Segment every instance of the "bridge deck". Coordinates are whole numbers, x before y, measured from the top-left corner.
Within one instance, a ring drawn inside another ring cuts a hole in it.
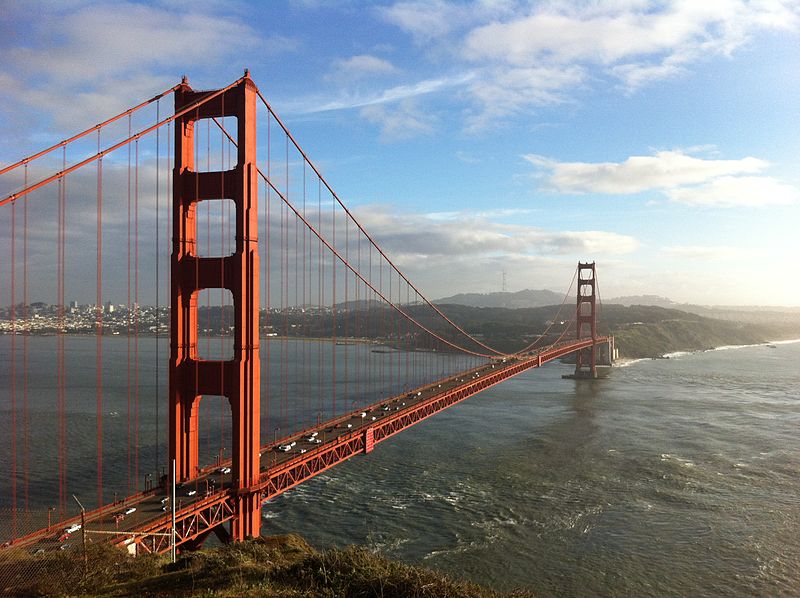
[[[562,343],[543,351],[496,361],[404,394],[386,399],[361,410],[347,414],[264,446],[261,452],[261,476],[256,488],[265,502],[357,454],[369,453],[376,444],[433,415],[502,381],[583,348],[606,342],[607,337],[597,337],[594,341],[590,339]],[[171,507],[166,488],[158,487],[86,513],[85,518],[88,535],[96,534],[117,544],[130,546],[132,552],[163,552],[170,549]],[[189,546],[203,539],[212,531],[221,532],[220,525],[234,518],[235,514],[230,500],[233,484],[227,463],[204,469],[196,479],[179,485],[176,497],[176,544]],[[66,534],[64,526],[79,523],[80,517],[61,523],[58,529],[43,529],[16,540],[11,545],[54,550],[65,544],[80,542],[80,531]]]

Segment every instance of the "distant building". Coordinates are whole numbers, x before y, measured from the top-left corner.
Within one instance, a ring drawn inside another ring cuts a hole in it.
[[[112,313],[115,311],[115,307],[110,301],[106,303],[105,310],[106,313]]]

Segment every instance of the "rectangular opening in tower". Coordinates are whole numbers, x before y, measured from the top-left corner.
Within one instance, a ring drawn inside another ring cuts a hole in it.
[[[198,202],[196,208],[197,235],[196,250],[198,257],[206,258],[223,257],[233,255],[236,249],[236,203],[230,199],[212,199]]]
[[[194,122],[194,142],[195,172],[212,172],[230,170],[237,166],[238,119],[233,116],[199,119]]]
[[[198,430],[198,463],[200,468],[211,467],[217,469],[221,468],[221,463],[231,458],[231,441],[232,431],[230,403],[227,397],[219,395],[202,395],[199,401]],[[218,473],[224,476],[226,472],[220,471]],[[201,490],[205,491],[205,481]],[[230,480],[229,474],[226,481]]]
[[[198,308],[198,358],[202,360],[231,360],[234,354],[235,313],[232,293],[228,289],[216,288],[202,289],[198,294],[197,304]]]

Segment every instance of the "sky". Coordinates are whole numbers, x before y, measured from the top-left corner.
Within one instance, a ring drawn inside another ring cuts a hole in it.
[[[361,2],[343,0],[130,2],[66,0],[55,2],[1,0],[0,17],[0,163],[10,163],[175,85],[185,73],[195,89],[218,88],[240,77],[245,68],[343,201],[400,267],[430,299],[462,292],[493,292],[506,288],[566,290],[577,261],[596,261],[602,296],[654,294],[680,302],[725,305],[800,305],[800,277],[796,276],[800,239],[800,0],[769,0],[517,2],[513,0]]]

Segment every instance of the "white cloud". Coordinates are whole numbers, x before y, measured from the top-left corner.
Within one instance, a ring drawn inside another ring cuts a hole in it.
[[[381,140],[385,142],[399,141],[433,133],[435,129],[435,121],[434,117],[421,110],[413,100],[407,99],[397,105],[389,106],[379,104],[366,106],[360,110],[360,115],[370,123],[378,125],[381,131]]]
[[[748,157],[737,160],[708,160],[691,156],[679,151],[661,151],[652,156],[631,156],[623,162],[588,163],[584,162],[559,162],[546,157],[530,154],[522,157],[546,173],[545,180],[547,184],[562,193],[631,194],[654,189],[670,189],[681,186],[703,183],[719,176],[757,173],[767,168],[768,163],[758,158]]]
[[[672,257],[682,260],[697,260],[701,261],[734,259],[749,255],[753,255],[740,248],[727,246],[670,246],[662,248],[662,252]]]
[[[405,31],[437,61],[445,59],[467,62],[476,73],[476,79],[469,88],[470,97],[476,108],[467,114],[467,130],[479,130],[532,108],[565,101],[575,89],[589,81],[596,86],[606,75],[619,81],[629,92],[656,81],[683,75],[695,64],[714,56],[728,56],[749,42],[752,36],[763,30],[798,32],[800,28],[800,4],[794,0],[717,0],[713,2],[628,0],[600,2],[573,2],[558,0],[530,4],[508,1],[483,1],[452,3],[437,1],[404,1],[380,10],[384,19]]]
[[[409,84],[397,85],[381,91],[371,93],[363,96],[353,95],[344,96],[335,100],[317,98],[304,100],[300,103],[288,107],[288,113],[307,114],[338,110],[344,110],[394,102],[462,86],[474,78],[474,73],[470,72],[450,77],[428,79]]]
[[[486,20],[492,20],[513,14],[516,2],[501,0],[481,0],[465,3],[452,3],[441,0],[424,0],[422,1],[405,1],[380,9],[380,13],[385,20],[397,26],[412,35],[418,43],[428,43],[438,40],[446,40],[450,34]]]
[[[566,101],[565,91],[579,84],[585,77],[585,72],[578,66],[562,67],[498,68],[486,70],[470,84],[469,90],[474,101],[479,107],[478,111],[471,114],[467,119],[466,128],[470,131],[478,131],[486,128],[501,118],[521,112],[529,107],[552,105]]]
[[[650,56],[660,61],[663,56],[729,53],[744,43],[749,33],[758,28],[797,29],[800,10],[796,4],[783,3],[747,2],[743,0],[721,0],[716,2],[675,2],[659,6],[652,3],[583,4],[565,3],[550,3],[526,16],[504,22],[495,22],[475,28],[464,39],[464,55],[471,60],[493,60],[519,66],[535,64],[543,60],[558,63],[571,63],[578,61],[607,65],[617,64],[630,59]]]
[[[467,164],[479,164],[482,160],[478,157],[471,153],[461,150],[455,152],[455,156],[458,160]]]
[[[398,70],[391,62],[371,55],[362,54],[345,59],[334,61],[333,66],[334,73],[329,77],[334,79],[338,78],[355,79],[367,76],[393,74]]]
[[[667,191],[667,195],[672,201],[693,206],[730,207],[757,207],[771,205],[788,205],[800,202],[800,190],[788,184],[770,177],[738,177],[724,176],[700,186],[680,188]]]
[[[544,156],[529,154],[522,157],[538,168],[540,177],[546,186],[560,193],[569,194],[595,193],[613,195],[635,194],[647,191],[660,191],[672,202],[695,206],[724,207],[753,207],[771,205],[789,205],[800,201],[800,189],[767,175],[753,176],[764,171],[769,165],[766,161],[753,157],[746,157],[738,160],[704,159],[673,150],[657,152],[654,156],[632,156],[622,162],[587,163],[583,162],[560,162]]]
[[[604,231],[550,231],[535,227],[513,224],[498,223],[493,220],[517,212],[505,210],[497,210],[480,215],[464,213],[443,213],[425,214],[393,212],[382,206],[363,206],[358,209],[358,218],[384,248],[393,253],[408,253],[410,247],[417,256],[451,258],[457,256],[488,256],[500,254],[521,256],[574,255],[613,255],[629,253],[638,247],[638,242],[630,236]]]
[[[294,49],[297,42],[284,36],[266,36],[252,28],[237,11],[225,11],[221,6],[201,3],[184,10],[126,2],[49,4],[38,7],[20,3],[17,11],[40,10],[35,21],[17,14],[16,20],[33,23],[25,33],[25,43],[5,49],[0,67],[0,79],[13,79],[16,91],[7,94],[10,102],[24,101],[26,107],[34,106],[55,116],[56,124],[71,129],[82,128],[92,119],[113,114],[137,99],[143,99],[177,82],[184,72],[204,72],[250,54],[269,55]],[[241,66],[228,74],[231,81],[241,74]],[[66,96],[78,100],[65,103]],[[8,19],[16,22],[13,13]],[[178,63],[182,71],[174,70]]]
[[[637,240],[629,236],[606,231],[560,231],[499,222],[518,210],[499,208],[479,216],[468,213],[421,213],[399,212],[387,206],[365,205],[354,210],[355,215],[394,262],[430,297],[440,297],[459,292],[484,292],[500,290],[502,270],[507,269],[510,288],[550,288],[554,290],[566,290],[577,260],[598,259],[604,264],[612,263],[614,256],[628,255],[639,247]]]

